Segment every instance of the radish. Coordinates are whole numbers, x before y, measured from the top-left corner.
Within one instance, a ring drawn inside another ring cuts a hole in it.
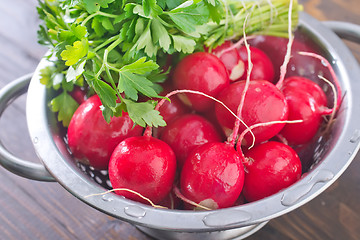
[[[287,120],[288,114],[288,106],[284,95],[270,82],[263,80],[253,80],[249,82],[249,87],[245,99],[241,113],[241,116],[244,122],[249,126],[257,123],[273,121],[282,121]],[[245,81],[239,81],[234,83],[233,83],[225,89],[218,95],[218,99],[230,108],[233,112],[237,112],[238,107],[245,87]],[[215,111],[217,118],[225,133],[228,137],[232,132],[232,128],[234,128],[235,120],[236,118],[231,115],[228,111],[218,104],[215,104]],[[285,124],[285,123],[281,124],[278,124],[274,126],[267,126],[256,128],[253,132],[255,136],[256,144],[267,140],[278,134]],[[253,140],[251,135],[247,134],[244,139],[243,144],[249,146]],[[239,130],[241,131],[245,130],[245,126],[241,125]]]
[[[279,142],[269,141],[256,146],[246,152],[244,156],[242,157],[245,168],[245,177],[243,190],[243,194],[246,200],[250,202],[262,199],[276,193],[285,188],[291,185],[300,179],[302,171],[301,162],[297,154],[291,147]]]
[[[181,193],[188,199],[208,209],[218,209],[233,206],[237,199],[238,199],[243,187],[244,181],[244,169],[238,154],[232,145],[225,143],[215,142],[205,144],[192,151],[186,160],[182,169],[180,179],[180,183]]]
[[[212,54],[204,52],[196,52],[185,57],[178,63],[174,70],[173,77],[172,76],[175,88],[199,91],[214,97],[222,90],[229,85],[230,81],[227,71],[224,65],[217,57]],[[205,111],[209,109],[213,106],[213,101],[202,96],[190,94],[179,95],[183,102],[197,111]]]
[[[243,185],[244,174],[244,170],[238,154],[232,145],[228,143],[214,142],[208,142],[197,147],[189,153],[181,170],[180,177],[180,182],[181,192],[176,185],[174,189],[177,196],[193,207],[198,207],[205,209],[213,209],[227,207],[233,205],[239,196]],[[233,114],[237,119],[237,117],[224,103],[213,97],[201,92],[190,90],[175,90],[165,96],[168,98],[175,94],[184,93],[201,95],[218,103]],[[163,98],[154,109],[158,109],[166,101]],[[145,135],[151,135],[151,126],[145,130]],[[201,140],[204,129],[196,138]],[[196,117],[200,120],[200,126],[205,123],[202,118]],[[188,115],[190,119],[193,118],[193,115]],[[193,132],[198,130],[191,128]],[[205,136],[209,133],[204,132]],[[184,119],[188,118],[185,115]],[[238,120],[242,122],[240,118]]]
[[[251,60],[253,64],[253,67],[250,76],[250,80],[266,80],[270,82],[273,82],[275,73],[274,68],[272,61],[263,51],[258,48],[251,46],[250,45],[251,56]],[[242,76],[239,77],[240,80],[246,80],[248,68],[248,56],[247,49],[244,45],[238,49],[238,51],[239,55],[244,64],[243,65],[245,69],[244,70]]]
[[[288,38],[277,37],[271,36],[257,36],[254,38],[249,40],[250,45],[259,49],[263,51],[271,60],[274,67],[274,80],[279,79],[280,75],[280,66],[282,65],[287,49]],[[299,55],[291,57],[289,63],[287,67],[287,77],[300,75],[318,83],[319,83],[317,76],[313,73],[316,68],[320,73],[320,71],[325,73],[327,69],[315,59],[313,59]],[[315,44],[309,41],[311,39],[305,39],[302,35],[301,37],[301,32],[294,32],[294,40],[291,47],[292,53],[295,53],[301,51],[318,53],[321,52],[321,49],[317,49]]]
[[[323,120],[323,116],[330,115],[329,122],[327,130],[333,119],[337,110],[340,106],[341,102],[341,88],[335,73],[329,62],[322,56],[312,53],[301,52],[300,55],[310,56],[318,59],[327,67],[332,77],[334,84],[330,83],[328,80],[321,76],[318,76],[332,86],[334,95],[334,105],[332,109],[327,108],[327,98],[320,86],[308,79],[300,77],[292,77],[284,80],[281,86],[281,89],[285,96],[289,105],[289,119],[302,119],[303,123],[286,125],[280,134],[292,145],[298,145],[308,143],[317,133]]]
[[[105,121],[100,108],[102,104],[98,96],[94,95],[81,104],[74,114],[71,120],[67,131],[68,141],[68,145],[74,157],[79,161],[100,170],[107,169],[111,154],[117,145],[123,140],[128,137],[141,135],[143,128],[137,125],[135,127],[133,122],[125,111],[121,117],[113,117],[109,124]]]
[[[300,77],[291,77],[284,80],[284,83],[281,90],[284,94],[289,107],[289,113],[288,120],[302,119],[304,122],[293,124],[288,124],[281,130],[280,134],[292,145],[298,145],[307,143],[315,136],[322,122],[323,110],[326,109],[327,101],[326,96],[322,89],[315,83],[308,79]]]
[[[177,160],[177,164],[180,170],[181,169],[187,157],[192,150],[199,146],[209,142],[218,142],[222,141],[221,135],[217,131],[215,127],[208,121],[204,118],[199,115],[195,114],[186,114],[176,119],[165,127],[163,131],[160,139],[168,144],[172,148],[175,153]]]
[[[170,193],[175,178],[176,168],[176,160],[174,152],[172,150],[167,144],[160,140],[150,136],[143,136],[131,137],[124,140],[116,147],[111,156],[108,169],[110,182],[116,193],[130,199],[145,203],[149,203],[143,199],[148,198],[154,204],[161,203]],[[138,193],[138,194],[128,191],[121,191],[116,189],[128,189]],[[139,197],[139,193],[143,198]]]
[[[245,69],[244,61],[241,59],[239,54],[237,50],[233,46],[232,42],[230,41],[225,41],[223,44],[217,47],[211,51],[211,53],[218,57],[223,63],[225,66],[228,72],[230,81],[236,81],[240,79],[240,77],[244,75]]]

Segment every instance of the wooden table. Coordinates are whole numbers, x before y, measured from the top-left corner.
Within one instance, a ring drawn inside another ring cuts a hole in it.
[[[19,177],[0,167],[0,239],[9,239],[13,240],[22,239],[96,239],[141,240],[150,239],[131,225],[108,216],[86,205],[74,197],[57,183],[49,183],[33,181]],[[322,194],[307,204],[288,214],[272,220],[261,230],[253,235],[248,239],[275,239],[279,240],[294,239],[302,240],[307,239],[315,240],[360,239],[360,153],[351,165],[339,179]],[[0,88],[16,78],[33,71],[46,49],[37,44],[36,35],[38,21],[35,8],[37,0],[12,0],[0,5]],[[30,161],[39,162],[32,146],[27,130],[25,115],[25,96],[14,102],[5,112],[1,118],[0,125],[0,139],[8,149],[16,155]],[[302,0],[306,11],[319,20],[339,20],[360,24],[359,0]],[[360,46],[348,43],[355,56],[360,62]]]

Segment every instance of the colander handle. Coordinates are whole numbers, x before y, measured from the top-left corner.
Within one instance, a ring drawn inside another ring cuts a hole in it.
[[[340,37],[344,39],[352,41],[360,44],[360,25],[355,24],[346,22],[336,21],[324,21],[323,23],[330,29],[334,32]]]
[[[29,179],[41,181],[56,181],[43,165],[26,161],[18,158],[9,152],[3,145],[0,140],[0,164],[6,169],[15,174]],[[32,76],[32,74],[28,74],[21,77],[11,82],[4,87],[0,91],[0,118],[4,111],[11,102],[23,94],[26,93]]]

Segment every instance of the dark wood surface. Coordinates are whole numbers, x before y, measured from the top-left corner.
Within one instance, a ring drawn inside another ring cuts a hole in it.
[[[131,225],[108,216],[84,204],[74,197],[57,183],[49,183],[30,180],[17,176],[0,167],[0,239],[99,239],[140,240],[150,239]],[[329,188],[315,199],[290,213],[272,220],[261,230],[248,238],[252,240],[265,239],[274,239],[281,240],[294,239],[298,240],[309,239],[315,240],[360,239],[360,155],[359,153],[350,166],[338,180]],[[0,88],[16,78],[33,71],[46,49],[37,43],[36,36],[38,21],[35,8],[37,4],[37,0],[12,0],[0,5]],[[17,156],[35,162],[39,162],[33,149],[27,130],[25,115],[25,95],[17,100],[5,111],[0,121],[0,138],[6,147]],[[359,0],[303,0],[304,7],[307,12],[319,20],[340,20],[360,24]],[[359,62],[360,62],[360,45],[347,43]]]

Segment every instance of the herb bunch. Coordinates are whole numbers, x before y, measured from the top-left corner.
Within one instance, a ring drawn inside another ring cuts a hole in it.
[[[44,21],[38,32],[39,43],[49,46],[47,59],[54,64],[41,70],[41,83],[56,91],[55,97],[49,103],[51,110],[58,113],[58,119],[66,127],[79,104],[69,94],[76,86],[87,87],[101,98],[103,116],[108,123],[112,116],[120,116],[123,111],[128,112],[134,123],[143,126],[166,126],[165,122],[155,109],[156,101],[152,100],[139,102],[139,96],[145,96],[151,99],[163,98],[158,95],[162,90],[160,84],[167,79],[168,71],[163,70],[169,55],[176,60],[195,51],[203,51],[204,44],[211,49],[229,39],[239,39],[243,34],[244,22],[246,18],[245,33],[250,34],[263,34],[287,37],[288,23],[289,0],[260,0],[256,1],[216,0],[135,0],[131,1],[121,0],[39,0],[38,15]],[[293,29],[298,24],[298,12],[302,7],[294,0],[292,16]]]

